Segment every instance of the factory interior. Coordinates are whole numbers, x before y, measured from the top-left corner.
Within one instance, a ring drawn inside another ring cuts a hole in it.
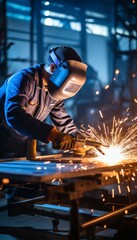
[[[58,150],[53,148],[50,141],[47,145],[32,138],[29,154],[18,158],[1,158],[0,152],[0,240],[93,240],[137,240],[137,179],[136,175],[137,169],[137,0],[53,0],[49,1],[43,0],[0,0],[0,88],[4,82],[19,70],[41,63],[45,63],[50,49],[60,46],[68,46],[74,48],[81,57],[83,62],[88,66],[86,74],[86,82],[76,95],[64,100],[65,108],[77,126],[84,135],[84,139],[79,140],[84,152],[66,151]],[[48,116],[43,122],[54,125]],[[89,149],[85,152],[85,146],[89,144]]]

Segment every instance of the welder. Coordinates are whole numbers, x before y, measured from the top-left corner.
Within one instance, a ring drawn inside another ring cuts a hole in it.
[[[28,145],[29,139],[35,139],[46,144],[52,142],[53,148],[63,150],[69,150],[74,148],[75,140],[73,137],[79,130],[73,120],[67,112],[64,105],[64,100],[74,96],[82,87],[86,80],[87,65],[82,62],[81,58],[74,48],[65,46],[60,46],[54,48],[49,51],[48,59],[47,63],[43,63],[20,70],[8,78],[0,88],[0,158],[15,157],[19,157],[26,156],[28,149]],[[45,121],[49,115],[53,124],[49,124]]]

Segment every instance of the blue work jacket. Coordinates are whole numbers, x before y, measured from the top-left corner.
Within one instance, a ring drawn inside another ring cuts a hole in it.
[[[42,72],[44,69],[44,64],[40,64],[19,71],[6,80],[0,88],[0,152],[0,156],[3,151],[13,151],[23,143],[26,139],[31,138],[38,140],[44,143],[48,143],[48,138],[51,131],[54,125],[60,131],[71,134],[77,131],[77,127],[72,119],[65,109],[64,103],[62,100],[58,101],[55,100],[50,97],[42,79]],[[53,124],[53,125],[46,123],[46,119],[49,115]]]

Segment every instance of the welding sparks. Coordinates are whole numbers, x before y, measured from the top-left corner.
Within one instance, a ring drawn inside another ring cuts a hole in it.
[[[101,161],[109,165],[114,165],[120,163],[125,163],[130,161],[137,160],[137,123],[132,124],[130,127],[126,127],[126,124],[125,124],[128,120],[128,118],[115,120],[117,119],[114,117],[112,122],[112,126],[110,127],[103,123],[102,126],[98,126],[98,130],[88,125],[88,129],[86,129],[82,127],[81,130],[86,136],[87,137],[91,138],[96,141],[102,143],[101,149],[104,154],[104,156],[101,152],[97,151],[96,152],[97,158]],[[101,116],[103,116],[101,112],[100,111]],[[104,144],[104,146],[109,146],[107,147],[103,147]]]

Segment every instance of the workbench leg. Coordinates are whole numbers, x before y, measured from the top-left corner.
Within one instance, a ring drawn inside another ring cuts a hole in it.
[[[78,209],[79,207],[78,200],[73,200],[71,203],[70,220],[71,218],[70,223],[70,231],[69,240],[79,240],[80,238],[80,231],[79,216]]]

